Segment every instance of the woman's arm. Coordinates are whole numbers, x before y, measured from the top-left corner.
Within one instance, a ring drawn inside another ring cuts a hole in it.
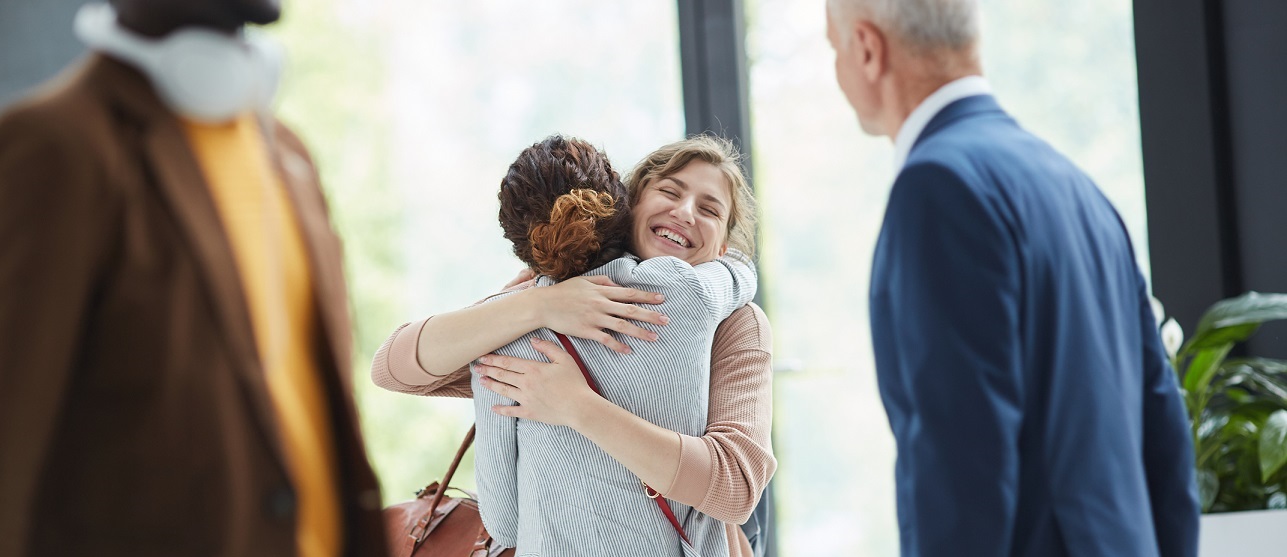
[[[735,249],[729,249],[724,255],[712,261],[694,266],[691,271],[682,273],[691,288],[698,293],[715,320],[723,321],[737,309],[742,307],[754,298],[758,285],[757,274],[753,262],[746,255]]]
[[[443,376],[429,376],[427,371],[420,367],[416,352],[422,327],[429,319],[425,319],[404,324],[395,330],[374,355],[371,370],[371,378],[374,384],[389,391],[424,396],[473,398],[469,366],[465,365]],[[431,380],[423,385],[409,384],[398,378],[409,377],[417,383],[424,376],[428,376]]]
[[[771,329],[763,312],[755,304],[749,304],[735,312],[722,323],[715,336],[712,352],[711,379],[708,427],[702,437],[681,436],[683,453],[667,496],[723,521],[735,524],[744,523],[754,510],[777,465],[771,446],[772,406],[772,344]]]
[[[637,303],[653,304],[662,302],[662,295],[618,286],[605,276],[575,278],[547,287],[525,289],[505,297],[402,326],[392,334],[378,352],[372,366],[372,379],[376,384],[389,390],[426,394],[426,387],[441,388],[452,384],[452,393],[467,393],[462,382],[469,376],[461,369],[478,356],[496,350],[535,329],[545,327],[569,335],[597,341],[620,353],[630,353],[630,347],[610,335],[605,329],[644,340],[656,340],[655,334],[635,324],[631,320],[663,325],[669,321],[665,315],[632,304]]]
[[[479,381],[488,389],[520,402],[520,406],[496,406],[492,410],[500,414],[573,427],[665,496],[689,505],[721,521],[740,524],[748,518],[776,467],[770,440],[772,412],[771,332],[763,313],[753,304],[738,310],[718,328],[714,340],[708,428],[702,437],[685,436],[662,428],[632,414],[591,392],[570,356],[553,343],[540,341],[535,346],[551,360],[549,364],[490,354],[476,370],[485,376]]]

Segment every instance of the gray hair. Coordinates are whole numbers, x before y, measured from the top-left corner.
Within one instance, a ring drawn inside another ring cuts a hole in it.
[[[927,50],[947,49],[958,51],[974,46],[979,36],[978,0],[826,0],[829,13],[837,25],[847,26],[860,18],[869,19],[886,32],[894,35],[914,49]],[[848,41],[849,33],[841,33],[841,40]]]

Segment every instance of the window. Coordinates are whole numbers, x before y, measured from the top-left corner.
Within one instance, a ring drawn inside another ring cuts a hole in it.
[[[347,274],[356,330],[355,382],[368,448],[388,501],[406,500],[413,491],[441,475],[472,420],[472,406],[466,401],[416,397],[382,391],[367,379],[372,354],[399,323],[463,307],[497,290],[521,269],[497,225],[496,187],[520,150],[554,133],[576,135],[602,147],[622,174],[650,150],[683,136],[676,14],[673,2],[607,2],[568,0],[541,2],[386,0],[319,0],[287,4],[281,25],[270,28],[285,44],[290,58],[280,97],[280,114],[311,147],[329,197],[335,224],[344,241]],[[472,464],[464,463],[457,485],[472,487]]]

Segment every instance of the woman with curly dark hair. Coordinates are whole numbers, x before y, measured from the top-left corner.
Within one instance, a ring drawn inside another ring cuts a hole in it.
[[[679,554],[680,540],[639,484],[640,479],[667,496],[693,547],[684,549],[703,555],[749,555],[748,537],[734,525],[745,522],[775,466],[769,443],[769,332],[762,313],[754,305],[738,309],[754,293],[754,273],[737,249],[722,258],[730,242],[750,252],[753,206],[731,144],[703,136],[659,148],[633,171],[628,192],[601,154],[582,142],[555,137],[527,149],[510,168],[501,189],[501,224],[518,257],[538,274],[537,288],[520,288],[473,307],[403,326],[393,333],[373,362],[373,380],[392,391],[443,396],[478,396],[478,477],[488,529],[503,543],[518,544],[521,554],[586,555]],[[569,355],[552,342],[542,326],[581,338],[573,341],[607,399],[591,393]],[[474,389],[463,363],[513,341],[475,365]],[[735,315],[718,328],[714,364],[709,350],[716,326],[736,308]],[[658,303],[658,292],[666,300],[651,311],[629,303]],[[649,341],[630,348],[627,336]]]

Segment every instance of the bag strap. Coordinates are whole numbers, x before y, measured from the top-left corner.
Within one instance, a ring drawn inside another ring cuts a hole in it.
[[[445,492],[448,488],[456,470],[463,456],[472,444],[475,436],[476,429],[476,425],[470,427],[470,429],[463,440],[455,456],[443,478],[439,488],[435,494],[431,504],[429,508],[432,513],[438,506],[442,499]]]
[[[656,502],[661,511],[684,542],[691,544],[682,527],[664,498],[656,491],[645,483],[643,483],[645,494]],[[603,396],[596,383],[593,379],[579,354],[571,342],[565,335],[555,332],[556,336],[564,348],[573,358],[583,375],[587,383],[596,394]]]

